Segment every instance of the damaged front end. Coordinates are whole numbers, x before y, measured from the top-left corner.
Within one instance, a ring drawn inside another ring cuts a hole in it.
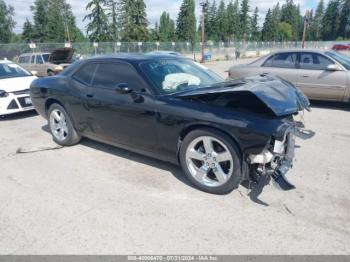
[[[278,135],[270,140],[268,144],[261,154],[253,155],[248,156],[247,162],[250,166],[250,178],[253,180],[257,180],[260,176],[264,176],[268,175],[272,177],[275,186],[282,190],[290,190],[295,189],[295,186],[290,183],[286,177],[286,175],[290,168],[292,168],[293,164],[295,145],[295,127],[291,125],[291,126],[284,128],[282,135]]]

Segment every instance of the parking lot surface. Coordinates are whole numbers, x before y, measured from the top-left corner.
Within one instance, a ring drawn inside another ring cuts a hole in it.
[[[273,187],[268,179],[263,179],[249,190],[246,185],[225,196],[210,195],[193,188],[185,178],[180,169],[176,166],[86,139],[78,146],[62,148],[53,143],[45,120],[34,113],[25,113],[0,119],[0,254],[350,254],[350,163],[349,159],[350,153],[350,106],[343,104],[335,104],[316,102],[311,113],[304,114],[307,132],[297,139],[296,162],[288,176],[291,182],[296,185],[296,191],[282,192]],[[209,66],[222,75],[228,64],[212,62]]]

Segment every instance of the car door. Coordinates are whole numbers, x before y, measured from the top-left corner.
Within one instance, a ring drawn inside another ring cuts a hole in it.
[[[286,52],[282,53],[278,53],[271,56],[264,62],[261,68],[263,74],[272,74],[280,77],[294,84],[295,85],[297,84],[298,76],[298,71],[299,71],[296,66],[297,58],[297,53],[295,52]]]
[[[36,65],[35,60],[35,56],[34,54],[30,56],[30,60],[29,62],[28,69],[26,70],[33,71],[38,71]],[[39,73],[38,75],[40,76]]]
[[[84,89],[85,111],[90,131],[93,135],[107,141],[125,146],[130,148],[134,148],[146,151],[158,151],[157,137],[155,132],[156,122],[156,117],[155,102],[151,94],[148,89],[147,85],[134,68],[129,64],[125,62],[112,62],[110,63],[100,63],[97,68],[90,87]],[[120,92],[123,87],[131,88],[132,92]]]
[[[44,61],[41,55],[42,54],[38,54],[37,56],[36,54],[36,70],[38,71],[38,75],[42,76],[46,76],[47,74],[46,69],[46,65],[45,67]]]
[[[347,84],[347,71],[333,71],[327,70],[327,67],[336,63],[334,61],[321,54],[317,53],[309,52],[300,53],[299,63],[300,73],[297,85],[308,97],[312,99],[329,100],[342,100],[344,96]]]

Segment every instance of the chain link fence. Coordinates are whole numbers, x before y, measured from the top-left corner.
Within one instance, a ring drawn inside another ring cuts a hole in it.
[[[178,52],[188,57],[198,60],[201,58],[201,43],[197,43],[193,45],[191,43],[175,42],[108,42],[94,43],[85,42],[81,43],[72,43],[71,45],[75,51],[75,55],[86,57],[97,55],[117,53],[143,53],[155,51],[171,51]],[[240,57],[256,57],[267,54],[272,51],[282,49],[288,49],[301,48],[302,42],[221,42],[217,43],[211,42],[205,43],[205,52],[211,60],[232,60],[239,53]],[[0,44],[0,59],[8,58],[7,59],[16,61],[19,55],[24,53],[41,52],[51,52],[55,49],[67,46],[67,43],[37,43],[34,48],[28,44]],[[349,42],[305,42],[305,48],[329,49],[335,44],[349,44]]]

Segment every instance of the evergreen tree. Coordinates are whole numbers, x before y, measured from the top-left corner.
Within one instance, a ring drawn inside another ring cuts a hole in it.
[[[228,25],[227,30],[227,34],[228,40],[233,41],[234,41],[235,36],[239,35],[238,34],[239,28],[239,19],[238,4],[238,0],[236,0],[234,4],[231,0],[227,6],[227,11],[226,9],[227,15],[227,23]]]
[[[314,15],[311,21],[310,22],[310,32],[312,35],[313,40],[318,41],[322,40],[322,23],[324,15],[324,1],[322,0],[320,0],[317,7]]]
[[[302,33],[302,26],[301,24],[302,18],[300,14],[300,7],[294,4],[293,0],[286,0],[286,3],[282,6],[281,13],[281,22],[285,22],[291,25],[292,26],[293,38],[294,42],[299,40]]]
[[[251,19],[250,32],[251,36],[251,40],[257,41],[260,38],[259,33],[259,29],[258,24],[259,14],[258,7],[256,7],[254,11],[253,15]]]
[[[195,7],[195,1],[193,0],[183,0],[182,4],[180,8],[180,11],[178,15],[176,31],[177,36],[180,41],[187,41],[193,44],[195,43],[196,37],[196,28]]]
[[[159,31],[159,35],[160,41],[165,41],[163,42],[171,41],[175,41],[175,23],[170,17],[169,13],[165,12],[163,12],[160,18]]]
[[[291,40],[293,36],[292,27],[291,25],[285,22],[280,22],[278,26],[278,41],[287,41]]]
[[[346,39],[350,38],[350,0],[343,0],[340,15],[339,36],[344,37],[342,38]]]
[[[221,0],[217,13],[217,17],[218,33],[219,41],[221,41],[226,42],[228,39],[228,23],[227,14],[224,1],[222,0]]]
[[[330,0],[325,11],[325,13],[322,21],[323,27],[323,40],[335,40],[338,36],[339,29],[340,23],[340,0]]]
[[[89,14],[85,16],[83,21],[88,20],[90,21],[87,26],[86,29],[87,34],[90,40],[91,41],[95,42],[106,41],[110,40],[109,27],[108,19],[107,15],[105,11],[106,0],[92,0],[86,5],[86,10],[88,10],[91,12]]]
[[[10,42],[13,34],[13,29],[15,25],[15,22],[13,18],[14,14],[14,8],[10,5],[7,6],[5,2],[2,0],[0,0],[0,43],[6,43]]]
[[[263,24],[262,31],[262,40],[265,41],[272,41],[274,38],[274,29],[272,13],[271,9],[268,9],[267,14],[266,12],[265,20]]]
[[[31,7],[31,11],[33,12],[34,28],[34,35],[33,37],[35,42],[42,42],[46,41],[47,37],[48,29],[47,27],[49,19],[49,12],[48,8],[49,4],[48,0],[35,0],[34,4]]]
[[[249,33],[249,7],[248,0],[242,0],[241,4],[240,13],[240,27],[241,31],[240,35],[243,40],[246,40],[247,36]]]
[[[27,18],[23,26],[22,39],[26,42],[32,42],[34,38],[34,29],[32,24]]]
[[[218,33],[217,14],[217,10],[216,1],[214,0],[210,6],[209,5],[208,10],[205,21],[205,26],[207,38],[207,40],[218,41]]]
[[[149,39],[148,28],[147,30],[148,22],[146,12],[146,6],[143,0],[121,0],[120,6],[121,6],[120,12],[121,34],[121,39],[124,41],[146,41]]]
[[[118,8],[117,9],[118,1],[116,0],[108,0],[107,2],[107,6],[109,10],[109,11],[107,14],[107,15],[109,19],[109,32],[111,40],[116,41],[120,40],[119,39],[119,31]]]

